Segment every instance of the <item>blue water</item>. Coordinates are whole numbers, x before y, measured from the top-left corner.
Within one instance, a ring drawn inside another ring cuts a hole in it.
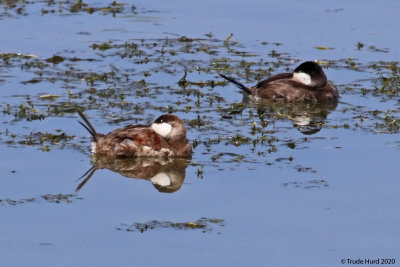
[[[342,259],[391,258],[399,262],[399,197],[398,133],[377,130],[374,125],[382,120],[370,114],[375,110],[390,111],[397,118],[400,111],[398,93],[391,96],[367,94],[363,96],[360,88],[373,89],[380,76],[374,70],[354,71],[342,66],[324,68],[328,78],[338,86],[341,96],[339,105],[328,114],[320,131],[312,135],[303,135],[288,118],[265,117],[272,123],[265,127],[266,137],[275,137],[276,152],[268,153],[269,144],[244,144],[237,146],[229,143],[229,138],[239,134],[251,138],[260,137],[260,132],[250,133],[253,121],[258,127],[262,124],[251,104],[238,113],[223,112],[217,108],[217,100],[210,106],[206,97],[223,96],[220,108],[229,110],[230,105],[242,103],[242,95],[231,85],[211,87],[188,86],[187,90],[198,90],[205,95],[200,106],[195,105],[196,96],[182,94],[177,83],[187,67],[189,81],[219,80],[211,62],[216,58],[232,59],[233,73],[247,83],[255,83],[254,76],[246,81],[239,64],[242,57],[228,53],[222,42],[233,32],[232,47],[256,55],[243,60],[255,61],[275,61],[269,55],[272,49],[288,55],[289,70],[295,68],[298,60],[340,61],[351,57],[364,66],[377,61],[399,61],[400,52],[399,19],[400,4],[396,1],[247,1],[210,1],[192,2],[175,0],[171,2],[134,1],[138,14],[129,13],[129,2],[125,11],[115,15],[100,12],[72,14],[68,12],[41,15],[41,8],[48,8],[45,3],[37,2],[25,5],[26,16],[18,15],[12,10],[0,17],[0,52],[30,54],[42,60],[57,54],[67,57],[93,58],[98,61],[65,62],[48,68],[41,77],[36,69],[28,70],[0,65],[0,106],[3,111],[8,104],[16,108],[29,97],[43,113],[50,104],[60,105],[69,99],[67,89],[76,94],[90,88],[83,79],[63,80],[67,64],[84,72],[109,72],[114,67],[130,74],[130,79],[107,83],[95,82],[96,89],[116,88],[126,95],[125,101],[141,106],[139,111],[109,105],[108,100],[95,95],[96,102],[90,102],[85,94],[73,102],[90,107],[86,113],[99,132],[106,132],[130,122],[150,123],[170,107],[178,108],[177,114],[183,118],[188,128],[188,139],[198,141],[193,158],[186,170],[184,184],[173,194],[161,193],[148,180],[127,178],[107,169],[99,169],[77,194],[78,178],[91,167],[89,136],[77,122],[78,116],[68,112],[33,121],[19,120],[5,113],[0,114],[0,200],[0,266],[244,266],[340,266]],[[157,62],[158,55],[151,55],[149,65],[135,63],[135,59],[119,58],[111,53],[119,49],[101,51],[90,48],[94,44],[111,42],[118,44],[143,39],[205,38],[209,32],[220,42],[202,41],[198,43],[218,46],[216,56],[200,52],[167,57],[180,63]],[[167,228],[149,230],[145,232],[118,230],[124,226],[152,221],[193,222],[203,217],[224,220],[224,226],[209,224],[212,230],[205,233],[197,229],[180,230]],[[33,131],[56,133],[57,128],[76,138],[49,147],[51,151],[43,152],[42,145],[25,146],[17,143]],[[149,85],[149,95],[137,96],[135,82],[145,78]],[[43,196],[60,194],[69,195],[69,201],[47,201]],[[56,82],[20,83],[37,77],[57,78]],[[188,125],[199,115],[207,123],[203,128]],[[99,7],[111,5],[103,1],[84,2]],[[54,100],[40,98],[44,94],[56,94],[60,97]],[[210,72],[195,72],[196,66],[212,68]],[[219,144],[207,145],[208,139],[223,138]],[[355,83],[361,85],[349,91],[345,87]],[[15,143],[7,142],[13,139],[7,132],[16,133]],[[371,45],[387,52],[372,51]],[[292,149],[286,145],[292,141],[297,145]],[[328,50],[317,50],[317,46],[333,48]],[[357,42],[366,45],[357,51]],[[191,105],[192,109],[185,113],[185,105]],[[227,119],[220,119],[227,114],[232,116]],[[143,76],[146,71],[152,74],[148,77]],[[358,116],[366,116],[362,123]],[[286,71],[283,66],[275,71]]]

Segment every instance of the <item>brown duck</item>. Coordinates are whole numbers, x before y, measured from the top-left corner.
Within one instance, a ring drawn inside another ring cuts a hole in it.
[[[78,121],[92,136],[92,153],[100,155],[104,155],[110,157],[176,157],[187,158],[192,156],[192,148],[190,143],[186,138],[186,129],[183,122],[178,116],[170,114],[165,114],[156,119],[150,126],[142,125],[130,125],[123,128],[119,128],[107,134],[101,134],[97,133],[92,125],[83,113],[78,110],[78,113],[85,123]]]
[[[267,79],[261,81],[253,87],[248,87],[230,77],[220,74],[223,78],[233,83],[245,92],[253,96],[258,100],[279,100],[291,102],[307,101],[328,102],[334,102],[338,100],[339,95],[337,90],[333,84],[328,81],[326,76],[320,65],[312,61],[308,61],[301,64],[291,73],[283,73],[275,75]]]

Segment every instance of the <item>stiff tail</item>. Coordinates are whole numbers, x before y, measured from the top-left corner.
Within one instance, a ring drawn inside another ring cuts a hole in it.
[[[77,111],[79,115],[83,120],[85,123],[78,121],[90,134],[93,138],[94,141],[96,141],[98,135],[94,128],[85,115],[79,110],[77,110]]]
[[[236,85],[236,86],[244,91],[249,94],[253,93],[252,92],[250,89],[250,88],[247,87],[241,83],[232,78],[219,73],[220,76]]]

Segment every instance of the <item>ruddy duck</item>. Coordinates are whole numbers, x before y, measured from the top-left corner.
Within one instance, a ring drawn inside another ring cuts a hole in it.
[[[165,114],[156,119],[153,124],[149,126],[141,125],[130,125],[124,128],[119,128],[107,134],[100,134],[96,132],[94,128],[83,113],[78,110],[78,113],[85,123],[79,122],[92,136],[92,153],[112,157],[186,157],[191,157],[192,153],[192,148],[190,143],[186,138],[186,129],[182,120],[178,117],[171,114]]]
[[[321,67],[316,63],[312,61],[308,61],[301,64],[295,69],[293,73],[284,73],[278,74],[260,82],[252,87],[248,87],[230,77],[220,74],[219,75],[231,82],[248,94],[250,94],[258,99],[273,100],[281,100],[290,102],[309,101],[307,100],[322,102],[336,102],[339,96],[338,92],[334,85],[329,82]]]

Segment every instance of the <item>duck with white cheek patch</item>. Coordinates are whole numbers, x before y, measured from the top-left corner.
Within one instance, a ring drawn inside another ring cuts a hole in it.
[[[94,128],[82,112],[78,110],[78,113],[85,123],[79,122],[92,135],[92,153],[112,157],[159,157],[190,158],[192,154],[192,148],[190,143],[186,138],[186,129],[183,122],[178,116],[170,114],[165,114],[161,116],[150,126],[142,125],[130,125],[123,128],[119,128],[107,134],[100,134],[96,132]]]
[[[265,80],[261,81],[253,87],[248,87],[230,77],[220,74],[218,75],[231,82],[248,94],[252,95],[257,100],[272,100],[292,102],[308,101],[323,102],[335,102],[338,100],[339,96],[338,92],[334,85],[328,81],[326,76],[320,65],[312,61],[308,61],[301,64],[291,73],[283,73],[275,75]]]

